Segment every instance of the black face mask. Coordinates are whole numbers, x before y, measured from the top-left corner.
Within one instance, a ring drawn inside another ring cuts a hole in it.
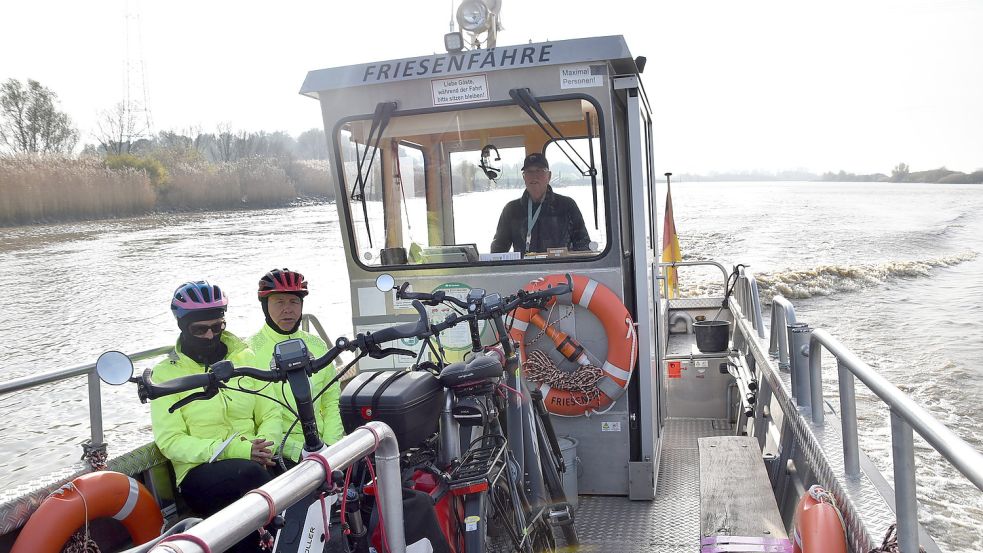
[[[182,318],[177,321],[181,333],[179,340],[181,352],[199,364],[209,365],[222,360],[228,352],[228,348],[220,339],[221,334],[213,334],[213,338],[196,337],[191,335],[190,326],[196,322],[218,319],[224,317],[225,309],[217,308],[213,309],[196,311]]]
[[[226,355],[228,351],[228,347],[220,339],[221,333],[210,338],[197,337],[193,336],[186,332],[182,332],[179,339],[182,354],[183,353],[196,362],[207,366],[222,360]]]

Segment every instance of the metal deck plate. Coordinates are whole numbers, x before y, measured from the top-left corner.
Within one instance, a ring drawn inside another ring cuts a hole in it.
[[[580,496],[580,505],[576,513],[576,522],[581,544],[576,552],[591,553],[625,552],[630,553],[694,553],[699,551],[700,527],[699,466],[698,437],[731,435],[734,431],[726,421],[687,419],[671,419],[666,423],[655,501],[630,501],[626,497],[596,496]],[[573,551],[560,547],[559,551]]]

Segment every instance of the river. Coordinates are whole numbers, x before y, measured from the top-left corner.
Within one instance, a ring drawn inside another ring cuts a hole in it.
[[[781,293],[793,300],[799,320],[828,330],[977,449],[983,451],[983,363],[983,203],[983,186],[963,185],[860,183],[692,183],[674,183],[672,199],[684,257],[748,264],[759,279],[763,294]],[[183,280],[205,278],[220,284],[230,296],[229,330],[245,337],[264,323],[254,292],[259,277],[272,267],[289,267],[307,274],[312,290],[304,310],[318,316],[332,337],[351,332],[350,301],[335,205],[323,204],[269,210],[155,215],[131,219],[0,229],[0,281],[6,289],[0,311],[0,380],[92,361],[105,349],[136,351],[162,345],[176,337],[177,328],[167,307],[171,291]],[[7,489],[76,460],[89,428],[83,378],[5,397],[0,408],[3,440],[9,451],[0,461],[0,489]],[[920,517],[946,551],[962,553],[983,551],[983,495],[916,436]],[[107,441],[125,432],[149,432],[149,417],[131,387],[104,389]],[[890,479],[890,437],[888,413],[861,390],[861,444]],[[706,289],[713,275],[681,270],[682,287],[692,293]],[[835,370],[825,370],[827,397],[835,397]]]

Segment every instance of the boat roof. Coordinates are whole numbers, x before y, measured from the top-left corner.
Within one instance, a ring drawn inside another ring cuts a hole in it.
[[[309,71],[299,92],[317,99],[320,91],[466,74],[473,73],[587,62],[611,61],[618,72],[638,73],[623,35],[606,36],[555,41],[472,50],[456,53],[437,53],[426,56],[406,58]]]

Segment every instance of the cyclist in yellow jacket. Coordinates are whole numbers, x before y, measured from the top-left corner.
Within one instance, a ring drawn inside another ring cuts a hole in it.
[[[258,295],[267,323],[258,332],[246,341],[255,356],[251,365],[260,368],[269,367],[275,344],[286,340],[298,338],[304,341],[311,355],[319,357],[325,354],[329,348],[322,339],[300,329],[304,299],[308,294],[308,284],[302,274],[285,268],[271,270],[259,280]],[[329,445],[339,440],[344,432],[338,407],[340,391],[339,385],[335,384],[318,397],[314,404],[317,425],[323,442]],[[284,407],[280,407],[282,418],[281,426],[286,434],[282,454],[285,461],[294,462],[300,460],[304,443],[303,434],[294,414]],[[333,367],[327,366],[311,378],[312,393],[316,396],[335,375]],[[296,405],[289,385],[270,387],[264,392],[289,405],[296,412]]]
[[[272,466],[272,446],[281,439],[280,411],[269,401],[252,394],[221,388],[214,397],[190,402],[171,413],[168,409],[181,399],[200,390],[171,395],[150,401],[152,424],[155,441],[162,453],[172,462],[180,491],[191,509],[200,516],[210,516],[272,478],[266,467]],[[161,383],[182,376],[202,373],[209,365],[222,360],[229,360],[238,365],[245,365],[253,357],[245,342],[225,330],[225,313],[228,301],[220,288],[205,281],[183,283],[173,294],[171,308],[181,332],[176,345],[164,360],[153,368],[152,382]],[[237,544],[233,551],[258,551],[257,539],[254,535]],[[258,384],[242,382],[245,387],[255,388]]]

